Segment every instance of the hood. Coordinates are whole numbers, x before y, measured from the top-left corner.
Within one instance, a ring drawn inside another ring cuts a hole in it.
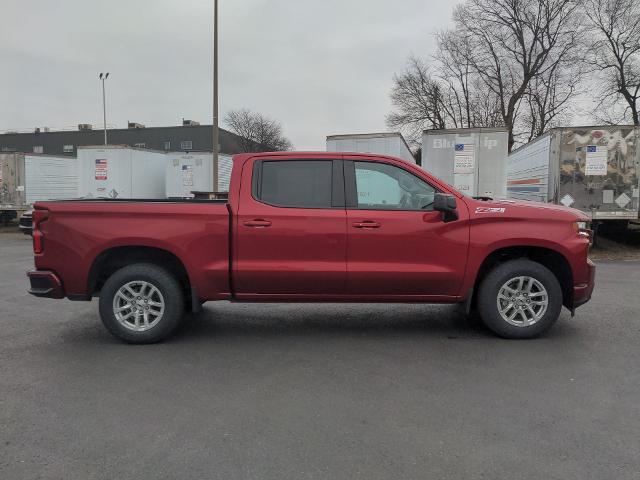
[[[484,201],[475,199],[469,202],[469,206],[472,214],[483,215],[489,214],[494,215],[504,215],[510,217],[544,218],[554,217],[574,221],[589,221],[590,217],[580,210],[560,205],[530,201],[520,200],[492,200]]]

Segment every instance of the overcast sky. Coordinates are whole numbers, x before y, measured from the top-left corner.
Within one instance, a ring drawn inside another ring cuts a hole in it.
[[[107,82],[107,124],[124,128],[128,120],[152,126],[177,125],[183,117],[206,123],[212,122],[212,0],[0,0],[0,131],[48,126],[52,128],[69,127],[82,123],[102,124],[101,86],[96,74],[105,70],[112,73]],[[390,108],[388,96],[394,73],[402,69],[410,53],[426,57],[433,50],[435,32],[449,25],[455,0],[220,0],[220,112],[245,107],[279,120],[297,149],[324,149],[327,134],[386,131],[384,119]]]

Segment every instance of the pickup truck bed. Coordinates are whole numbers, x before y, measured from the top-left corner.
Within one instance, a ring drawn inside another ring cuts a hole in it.
[[[52,256],[35,256],[35,268],[52,270],[65,280],[65,295],[71,299],[88,300],[95,291],[99,291],[106,278],[119,268],[128,264],[134,255],[139,261],[146,248],[150,249],[142,258],[168,265],[181,265],[188,274],[192,291],[209,300],[230,299],[229,264],[229,212],[226,200],[128,200],[86,199],[40,203],[39,208],[45,207],[55,221],[42,223],[47,249],[57,252]],[[154,254],[151,250],[167,252]]]

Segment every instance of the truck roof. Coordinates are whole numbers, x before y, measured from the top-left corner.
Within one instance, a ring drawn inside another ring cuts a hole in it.
[[[276,152],[270,152],[248,153],[237,154],[233,156],[234,167],[236,163],[243,163],[252,158],[264,158],[287,157],[293,160],[311,160],[315,158],[325,158],[333,156],[339,156],[363,159],[380,160],[391,160],[403,163],[409,168],[423,173],[427,173],[431,179],[431,181],[446,191],[449,190],[453,192],[460,198],[464,195],[455,189],[455,188],[423,169],[418,165],[398,157],[388,155],[373,153],[347,152],[306,151],[280,151]]]
[[[235,154],[233,157],[234,161],[243,161],[249,158],[264,157],[289,157],[298,160],[302,160],[316,158],[325,158],[329,156],[344,156],[374,158],[372,159],[379,158],[390,159],[404,162],[411,165],[416,165],[401,158],[389,155],[373,153],[349,152],[307,151],[277,151],[273,152],[265,152],[247,153]],[[298,156],[301,158],[294,158]]]

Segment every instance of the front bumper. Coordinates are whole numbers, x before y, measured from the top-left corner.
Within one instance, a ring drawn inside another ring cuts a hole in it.
[[[30,289],[27,290],[29,294],[39,297],[61,299],[65,297],[63,286],[61,281],[55,273],[51,271],[39,270],[32,270],[27,272],[27,275],[30,281]]]
[[[589,259],[587,259],[587,262],[589,274],[589,281],[585,284],[575,285],[573,291],[573,307],[574,309],[588,302],[591,298],[594,289],[595,283],[595,277],[596,267],[594,263]]]

